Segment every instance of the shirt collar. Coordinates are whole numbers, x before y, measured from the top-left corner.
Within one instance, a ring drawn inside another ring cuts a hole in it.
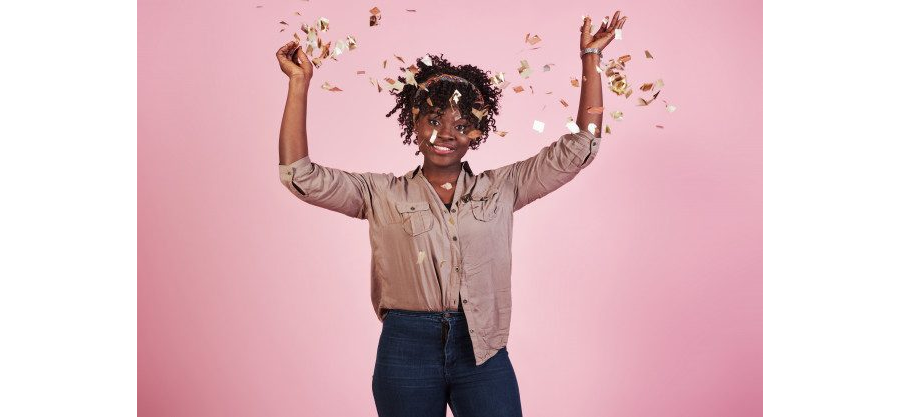
[[[416,175],[420,173],[421,169],[421,164],[414,169],[408,172],[405,176],[408,179],[413,179]],[[474,175],[469,165],[468,161],[462,161],[463,172],[464,171],[470,176]]]

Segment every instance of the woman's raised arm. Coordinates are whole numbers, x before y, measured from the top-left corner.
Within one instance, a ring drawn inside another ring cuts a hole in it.
[[[313,66],[297,41],[292,41],[279,49],[276,54],[281,70],[287,75],[289,80],[287,97],[280,130],[279,141],[279,154],[280,164],[287,165],[308,155],[306,123],[307,113],[307,98],[310,84],[313,73]]]

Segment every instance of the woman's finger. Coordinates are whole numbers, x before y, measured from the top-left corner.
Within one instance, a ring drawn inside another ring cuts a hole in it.
[[[623,17],[620,21],[616,28],[620,29],[623,28],[625,21],[627,18],[628,17]]]
[[[302,67],[307,70],[311,69],[312,65],[308,58],[308,57],[302,49],[302,48],[298,46],[297,50],[298,64]]]
[[[600,33],[605,32],[608,28],[609,20],[609,16],[605,16],[605,17],[599,29],[598,33]]]

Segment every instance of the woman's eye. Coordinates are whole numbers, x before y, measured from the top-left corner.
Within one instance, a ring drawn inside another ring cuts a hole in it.
[[[438,121],[434,119],[430,119],[429,121],[429,125],[430,124],[434,126],[437,126]]]
[[[463,132],[464,131],[466,126],[464,125],[456,125],[457,129],[459,132]]]

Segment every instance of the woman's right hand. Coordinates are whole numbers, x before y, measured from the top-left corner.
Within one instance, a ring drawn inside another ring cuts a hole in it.
[[[276,54],[281,69],[289,78],[292,81],[296,79],[303,82],[307,85],[309,85],[313,72],[313,66],[307,56],[302,50],[297,41],[291,41],[279,49]]]

